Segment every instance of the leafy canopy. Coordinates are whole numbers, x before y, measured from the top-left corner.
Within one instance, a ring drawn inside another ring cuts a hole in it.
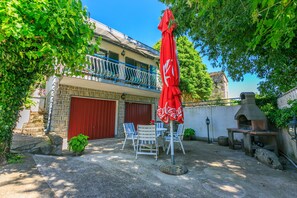
[[[180,88],[182,92],[183,98],[186,101],[200,101],[206,99],[208,99],[211,94],[212,90],[212,81],[207,71],[206,65],[202,63],[201,57],[200,57],[198,52],[195,50],[194,45],[190,42],[186,36],[181,36],[176,39],[176,42],[178,54],[178,58],[180,69]],[[155,49],[160,50],[161,43],[159,40],[154,46]]]
[[[83,8],[80,0],[1,0],[0,3],[0,156],[10,151],[9,150],[13,129],[18,117],[18,113],[22,106],[31,86],[39,79],[45,75],[61,74],[65,73],[70,74],[78,74],[86,62],[86,54],[92,54],[98,47],[98,42],[92,42],[94,34],[94,24],[88,21],[88,15],[87,10]]]
[[[61,73],[63,67],[67,67],[67,70],[74,73],[83,67],[81,63],[85,63],[85,55],[95,49],[96,45],[89,44],[93,37],[94,24],[87,21],[87,10],[83,8],[80,0],[2,0],[0,3],[0,20],[1,24],[0,35],[0,43],[1,63],[0,67],[1,75],[4,75],[4,71],[9,68],[26,72],[36,72],[47,75],[52,75],[54,72]],[[20,63],[23,67],[19,67]]]
[[[171,7],[176,20],[178,24],[178,30],[179,34],[188,34],[196,45],[201,51],[202,55],[207,55],[212,62],[214,67],[221,67],[229,73],[230,77],[234,80],[243,80],[243,75],[247,73],[255,74],[262,79],[260,86],[260,91],[268,94],[276,94],[287,91],[296,86],[297,66],[296,54],[297,44],[297,2],[293,0],[243,0],[239,1],[233,0],[212,1],[204,0],[160,0]]]

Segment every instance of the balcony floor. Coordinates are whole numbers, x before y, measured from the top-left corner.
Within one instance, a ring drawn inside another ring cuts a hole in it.
[[[138,85],[136,85],[124,83],[117,81],[109,80],[101,78],[97,78],[96,80],[91,80],[79,78],[65,76],[61,78],[60,83],[60,84],[65,85],[79,87],[97,90],[112,92],[118,93],[122,93],[141,96],[159,98],[160,96],[160,91],[155,89],[152,89]]]

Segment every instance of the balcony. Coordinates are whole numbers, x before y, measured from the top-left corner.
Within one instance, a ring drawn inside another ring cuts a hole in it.
[[[77,86],[94,89],[98,89],[106,91],[111,91],[121,93],[133,94],[145,96],[149,96],[153,93],[154,96],[159,96],[162,84],[161,83],[161,79],[159,74],[154,72],[142,69],[132,65],[130,65],[104,57],[99,57],[95,56],[87,55],[87,58],[91,64],[86,66],[87,67],[83,70],[84,76],[63,77],[60,83],[72,86]],[[98,82],[101,83],[98,87]]]

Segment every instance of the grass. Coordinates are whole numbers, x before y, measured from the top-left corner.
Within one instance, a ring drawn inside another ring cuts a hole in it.
[[[10,164],[22,163],[24,158],[26,157],[22,154],[10,153],[7,155],[7,163]]]

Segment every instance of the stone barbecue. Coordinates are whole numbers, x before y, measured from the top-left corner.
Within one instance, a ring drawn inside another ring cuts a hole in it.
[[[241,102],[241,107],[235,115],[235,120],[237,120],[237,128],[227,128],[228,134],[229,148],[234,149],[235,142],[234,141],[234,133],[239,133],[243,134],[243,146],[246,154],[252,156],[253,156],[255,149],[262,147],[265,145],[272,144],[272,150],[274,150],[275,154],[278,155],[278,149],[276,140],[277,132],[272,132],[268,130],[267,121],[265,114],[260,110],[255,101],[255,94],[252,92],[243,92],[240,94]]]
[[[243,92],[240,94],[241,102],[241,107],[235,115],[235,118],[237,121],[238,128],[241,129],[255,131],[266,131],[267,129],[267,120],[265,115],[259,108],[256,104],[255,99],[255,94],[252,92]]]

